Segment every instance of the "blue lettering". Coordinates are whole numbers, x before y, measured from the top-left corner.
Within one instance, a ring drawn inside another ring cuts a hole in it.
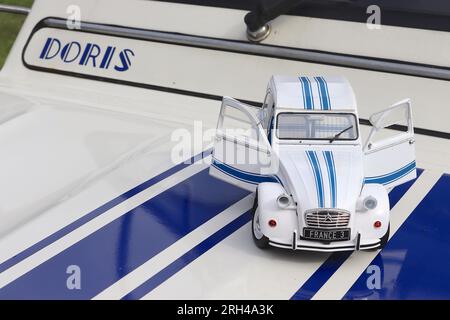
[[[108,69],[113,56],[116,49],[115,47],[108,46],[105,54],[101,63],[100,68],[104,69]]]
[[[57,56],[59,52],[61,47],[61,43],[58,39],[54,38],[48,38],[45,44],[42,53],[41,51],[40,59],[45,59],[47,60],[52,59]],[[57,48],[56,52],[52,53],[51,52],[54,47],[54,44],[57,44]]]
[[[87,65],[90,59],[92,59],[92,63],[93,67],[96,67],[96,58],[100,55],[101,51],[100,47],[98,45],[89,43],[86,47],[84,52],[83,55],[82,59],[81,59],[79,64],[88,66]],[[95,53],[94,51],[95,49]]]
[[[85,49],[81,59],[79,63],[79,65],[84,65],[87,59],[87,57],[92,46],[92,44],[88,44]]]
[[[61,57],[62,61],[66,63],[70,63],[76,60],[79,56],[81,52],[81,45],[77,42],[71,42],[67,44],[66,44],[61,51]],[[73,51],[72,48],[76,48],[76,54],[72,54],[73,56],[72,58],[71,55],[71,51]]]
[[[117,47],[111,46],[107,46],[104,50],[99,45],[92,43],[80,44],[80,42],[74,41],[63,44],[58,39],[49,37],[46,41],[40,54],[39,58],[45,60],[49,60],[59,56],[62,62],[67,63],[77,63],[81,66],[86,66],[90,65],[94,68],[109,69],[113,59],[117,61],[112,64],[115,71],[124,72],[130,69],[132,63],[131,58],[135,56],[134,52],[130,49],[123,49],[118,55],[115,55]]]
[[[126,71],[130,68],[131,64],[130,55],[132,56],[136,56],[135,55],[133,51],[129,49],[124,49],[119,55],[119,57],[121,61],[121,66],[117,66],[117,65],[113,68],[117,71],[122,72]]]
[[[52,38],[48,38],[40,55],[40,59],[44,59],[44,58],[47,53],[48,49],[50,46],[50,44],[52,40]]]

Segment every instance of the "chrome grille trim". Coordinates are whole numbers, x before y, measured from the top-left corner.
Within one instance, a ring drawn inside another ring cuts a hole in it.
[[[305,221],[308,227],[324,229],[336,229],[348,226],[350,219],[350,212],[340,209],[313,209],[305,212]]]

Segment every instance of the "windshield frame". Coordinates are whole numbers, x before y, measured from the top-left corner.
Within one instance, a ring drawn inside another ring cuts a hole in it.
[[[280,141],[329,141],[337,132],[329,137],[325,138],[280,138],[278,134],[279,119],[279,115],[292,114],[321,115],[319,114],[328,115],[351,115],[354,119],[354,123],[356,127],[356,134],[355,138],[349,139],[351,138],[338,138],[332,142],[345,141],[358,141],[360,133],[359,130],[359,125],[358,118],[355,113],[349,112],[336,112],[324,111],[320,110],[317,112],[302,112],[282,111],[277,113],[275,127],[274,125],[275,137]]]

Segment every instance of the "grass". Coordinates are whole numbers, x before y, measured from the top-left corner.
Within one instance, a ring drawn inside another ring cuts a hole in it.
[[[2,67],[6,58],[25,19],[25,16],[21,15],[12,14],[6,13],[0,13],[0,68]],[[33,0],[0,0],[0,4],[5,4],[22,6],[31,7]]]

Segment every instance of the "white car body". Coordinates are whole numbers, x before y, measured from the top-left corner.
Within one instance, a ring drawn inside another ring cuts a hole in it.
[[[295,77],[273,76],[269,83],[263,108],[259,108],[225,97],[219,118],[210,173],[214,176],[252,191],[257,190],[253,227],[254,237],[267,239],[267,245],[284,248],[317,251],[337,251],[374,249],[383,245],[381,238],[388,236],[390,206],[388,195],[389,189],[416,178],[415,151],[410,100],[404,100],[381,112],[375,114],[369,119],[373,127],[366,141],[362,141],[359,130],[356,99],[352,88],[346,79],[339,77]],[[393,125],[403,125],[403,130],[386,136],[383,129]],[[349,123],[354,123],[353,127],[332,142],[328,139],[343,129]],[[288,123],[294,119],[290,127],[277,127],[281,118]],[[292,134],[291,139],[279,138],[280,133],[287,135]],[[301,131],[305,136],[294,136]],[[303,126],[298,124],[300,120],[305,122]]]

